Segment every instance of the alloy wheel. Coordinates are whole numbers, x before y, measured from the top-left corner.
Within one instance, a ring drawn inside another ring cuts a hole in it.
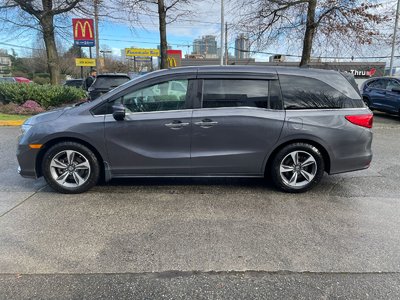
[[[311,182],[315,178],[317,171],[317,163],[314,157],[310,153],[303,151],[293,151],[284,157],[280,164],[280,170],[279,168],[280,175],[285,185],[294,188],[300,188],[305,186]]]
[[[50,165],[50,171],[51,175],[55,182],[62,186],[70,188],[74,188],[82,186],[89,178],[91,173],[91,169],[90,164],[88,160],[84,155],[79,152],[72,150],[65,150],[56,154],[52,159]]]

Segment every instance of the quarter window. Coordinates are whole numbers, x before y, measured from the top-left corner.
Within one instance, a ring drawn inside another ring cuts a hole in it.
[[[285,109],[325,109],[348,108],[354,108],[365,107],[362,100],[356,93],[354,94],[358,97],[353,99],[326,83],[316,79],[300,76],[280,75],[280,81]]]
[[[269,94],[268,81],[264,80],[240,80],[232,79],[234,80],[220,79],[204,79],[203,94],[203,101],[202,107],[205,108],[232,107],[246,107],[269,108]]]

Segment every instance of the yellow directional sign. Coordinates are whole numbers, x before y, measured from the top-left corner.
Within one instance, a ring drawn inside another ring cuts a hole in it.
[[[75,59],[76,63],[76,66],[79,67],[95,67],[96,65],[96,61],[95,59],[87,58],[77,58]]]
[[[126,56],[135,57],[145,57],[143,56],[150,57],[156,57],[160,56],[160,51],[157,49],[148,49],[130,48],[126,48],[125,50],[125,54]]]

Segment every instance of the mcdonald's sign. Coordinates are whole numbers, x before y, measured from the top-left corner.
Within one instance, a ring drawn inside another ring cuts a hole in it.
[[[173,57],[168,57],[167,59],[167,63],[169,68],[177,67],[177,62],[175,58]]]
[[[76,46],[91,47],[95,46],[94,27],[93,25],[94,23],[93,19],[72,19],[73,23],[73,30],[74,42]]]
[[[167,50],[167,63],[169,68],[180,67],[181,65],[182,55],[182,51],[180,50]]]

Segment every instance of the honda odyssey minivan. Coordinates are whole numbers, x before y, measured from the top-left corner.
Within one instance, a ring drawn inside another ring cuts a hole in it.
[[[288,192],[304,192],[315,186],[321,179],[324,173],[335,174],[368,168],[372,158],[371,148],[373,115],[349,81],[340,72],[312,69],[242,66],[206,66],[202,67],[185,67],[153,72],[130,81],[101,96],[97,99],[79,106],[51,111],[32,117],[23,124],[17,152],[20,175],[35,178],[43,176],[52,188],[63,193],[79,193],[89,190],[101,179],[108,181],[113,178],[154,177],[265,177],[270,178],[280,190]]]

